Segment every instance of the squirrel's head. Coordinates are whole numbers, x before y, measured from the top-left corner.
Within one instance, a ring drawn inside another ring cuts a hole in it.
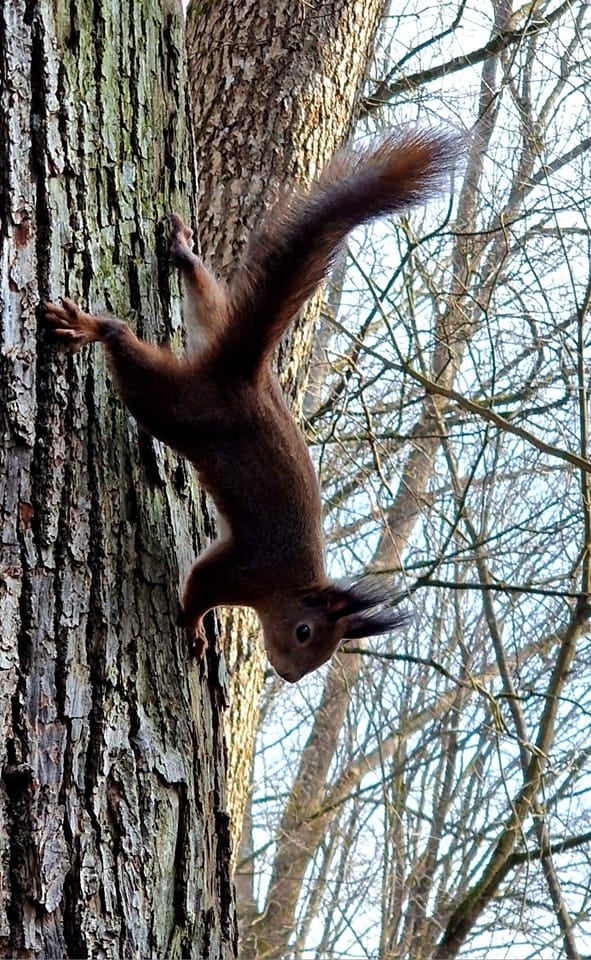
[[[265,647],[269,661],[277,673],[288,682],[296,682],[326,662],[344,640],[367,637],[388,632],[401,626],[409,620],[409,615],[392,607],[392,583],[389,578],[377,575],[367,575],[356,581],[330,584],[285,596],[275,597],[257,609],[263,627]]]

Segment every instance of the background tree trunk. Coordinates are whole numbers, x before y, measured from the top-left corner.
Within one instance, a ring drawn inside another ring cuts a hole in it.
[[[385,0],[365,0],[357,5],[344,0],[332,0],[319,6],[285,0],[265,5],[250,0],[228,0],[212,9],[195,2],[189,7],[187,37],[199,174],[200,242],[205,260],[226,279],[230,279],[248,236],[274,198],[293,181],[306,182],[314,177],[351,133],[355,109],[366,74]],[[235,835],[239,839],[248,792],[265,661],[261,646],[254,641],[260,631],[255,617],[244,610],[224,617],[223,634],[230,675],[231,707],[227,719],[229,808]],[[280,347],[278,362],[283,389],[299,414],[307,377],[313,327],[319,311],[319,299],[311,304]],[[239,902],[246,905],[252,893],[248,876],[236,878]]]
[[[2,556],[0,574],[2,753],[0,791],[0,953],[25,957],[141,956],[215,958],[235,957],[235,927],[225,795],[225,759],[220,715],[226,696],[223,669],[214,647],[203,664],[191,662],[184,636],[174,627],[179,582],[204,538],[198,498],[187,466],[139,432],[113,393],[100,349],[68,357],[37,336],[35,312],[39,300],[67,293],[95,310],[110,309],[128,319],[142,335],[180,345],[182,337],[177,280],[170,280],[163,213],[182,208],[195,189],[188,152],[186,82],[181,14],[173,0],[121,3],[83,0],[73,5],[6,0],[0,10],[1,381],[0,386]]]

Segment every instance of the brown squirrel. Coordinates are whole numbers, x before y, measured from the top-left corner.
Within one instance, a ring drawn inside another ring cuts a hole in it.
[[[351,229],[386,213],[396,213],[440,191],[463,146],[457,134],[404,129],[374,145],[337,154],[308,192],[294,190],[280,202],[254,234],[229,289],[220,285],[192,250],[192,232],[177,215],[171,215],[171,255],[185,280],[187,318],[198,330],[194,351],[182,357],[139,340],[125,323],[113,317],[85,314],[69,299],[43,305],[45,319],[73,352],[96,340],[104,344],[121,396],[141,427],[190,460],[218,509],[218,538],[204,550],[188,574],[182,597],[182,618],[199,656],[205,648],[202,616],[217,605],[253,606],[261,621],[268,658],[280,677],[293,683],[328,660],[343,640],[384,633],[401,625],[407,617],[392,605],[391,580],[371,574],[350,583],[333,583],[327,578],[324,564],[319,484],[303,437],[288,409],[271,366],[274,349],[288,325],[327,274],[338,247]]]

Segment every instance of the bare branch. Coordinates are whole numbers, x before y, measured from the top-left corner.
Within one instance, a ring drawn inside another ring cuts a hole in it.
[[[564,0],[553,12],[539,19],[531,19],[524,28],[517,30],[508,29],[500,32],[480,48],[429,68],[404,76],[393,82],[389,77],[380,82],[376,87],[364,100],[360,109],[360,118],[383,108],[384,104],[400,93],[409,93],[413,90],[428,83],[495,57],[508,48],[520,44],[527,38],[547,29],[560,19],[572,6],[571,0]],[[396,67],[389,76],[398,71]]]

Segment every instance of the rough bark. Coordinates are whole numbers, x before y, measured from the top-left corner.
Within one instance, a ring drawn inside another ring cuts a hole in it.
[[[250,231],[282,188],[295,180],[305,182],[314,177],[349,134],[385,0],[331,0],[320,5],[290,2],[258,3],[253,0],[228,0],[212,8],[194,1],[189,9],[188,46],[199,173],[200,241],[204,257],[218,273],[229,279]],[[259,629],[254,617],[243,613],[224,619],[225,648],[230,668],[231,702],[227,728],[229,756],[229,805],[233,827],[239,837],[248,788],[265,660],[256,639]],[[297,413],[301,408],[317,305],[312,304],[281,346],[278,360],[282,383]],[[247,903],[252,892],[244,888],[238,898]]]
[[[0,792],[0,953],[24,957],[145,956],[228,958],[236,953],[221,713],[226,695],[222,663],[214,648],[204,664],[191,663],[185,639],[174,625],[179,581],[204,539],[199,502],[187,466],[139,432],[114,395],[100,350],[67,357],[37,335],[35,312],[39,300],[67,292],[91,308],[118,311],[146,337],[182,342],[178,284],[169,278],[163,215],[195,190],[187,142],[186,77],[180,11],[172,0],[121,3],[81,0],[76,5],[4,0],[0,8],[0,165],[1,331],[0,428],[2,432],[0,586],[2,745]]]

